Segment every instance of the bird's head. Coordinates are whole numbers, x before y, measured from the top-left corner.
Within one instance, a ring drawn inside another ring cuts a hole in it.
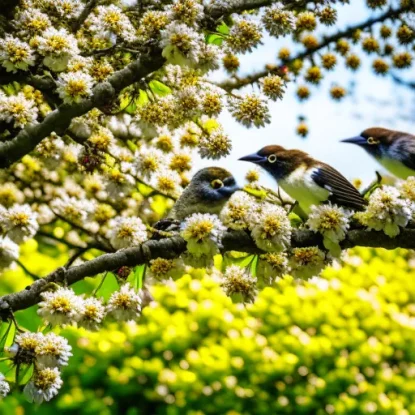
[[[381,157],[388,149],[393,142],[397,133],[397,132],[383,128],[379,127],[373,127],[365,130],[358,136],[353,137],[341,140],[342,142],[355,144],[364,149],[373,156],[377,158]]]
[[[188,187],[191,192],[198,196],[201,201],[210,202],[226,202],[231,197],[233,193],[240,189],[237,184],[235,179],[231,173],[225,169],[218,167],[208,167],[200,170],[194,175]]]
[[[251,162],[258,165],[267,171],[278,180],[287,176],[299,167],[304,164],[308,165],[312,163],[312,159],[305,153],[299,150],[289,150],[277,145],[270,145],[265,147],[264,147],[257,152],[240,158],[239,160]]]

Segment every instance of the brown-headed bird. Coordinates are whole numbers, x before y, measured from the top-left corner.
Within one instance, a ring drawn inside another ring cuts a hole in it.
[[[365,130],[358,136],[342,140],[342,142],[356,144],[362,148],[373,157],[385,168],[397,177],[404,179],[410,176],[415,176],[415,136],[407,133],[387,129],[379,127],[374,127]]]
[[[253,162],[263,168],[277,180],[279,186],[290,196],[297,201],[302,211],[306,214],[310,213],[312,205],[318,205],[325,202],[331,202],[341,206],[358,210],[364,209],[366,202],[356,188],[340,173],[332,167],[320,161],[316,160],[303,151],[293,149],[289,150],[277,145],[271,145],[263,148],[256,153],[242,157],[240,160]]]

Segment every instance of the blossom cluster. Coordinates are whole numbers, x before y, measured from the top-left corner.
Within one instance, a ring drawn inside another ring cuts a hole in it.
[[[34,365],[33,375],[24,388],[24,394],[30,402],[39,403],[51,400],[58,392],[62,385],[61,373],[60,372],[62,366],[68,365],[68,360],[72,356],[71,347],[66,339],[52,332],[45,334],[41,332],[24,332],[15,337],[13,345],[6,349],[8,354],[15,365]],[[8,385],[4,379],[4,375],[0,375],[1,381],[2,396],[4,397]]]
[[[369,203],[367,208],[364,212],[356,214],[359,221],[369,229],[373,229],[378,231],[382,231],[390,237],[394,237],[398,235],[401,227],[406,227],[409,222],[415,216],[415,201],[412,194],[414,187],[414,178],[410,177],[407,181],[401,184],[401,190],[391,186],[384,186],[375,190],[371,195],[369,199]]]
[[[32,238],[36,233],[39,227],[37,220],[37,215],[28,204],[20,205],[16,204],[7,209],[0,204],[0,268],[5,268],[11,265],[19,256],[19,245],[26,240]]]
[[[102,300],[94,297],[85,297],[76,295],[71,288],[60,287],[54,291],[46,291],[41,294],[42,300],[39,304],[38,314],[42,317],[45,323],[53,326],[70,325],[75,325],[79,327],[83,327],[88,330],[98,330],[105,317],[109,317],[119,321],[126,321],[135,320],[141,316],[142,291],[137,291],[127,282],[121,286],[120,290],[113,292],[106,306]]]

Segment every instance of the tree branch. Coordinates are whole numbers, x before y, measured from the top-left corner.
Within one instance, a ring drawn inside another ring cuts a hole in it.
[[[96,5],[98,1],[99,0],[89,0],[82,11],[79,16],[74,22],[72,25],[72,31],[75,33],[82,25],[88,17],[92,10]]]
[[[0,143],[0,168],[6,168],[34,149],[42,140],[54,131],[58,134],[63,134],[68,127],[72,119],[86,113],[95,107],[103,106],[111,102],[119,91],[137,81],[148,75],[162,66],[164,60],[157,51],[153,53],[148,57],[138,59],[127,66],[123,69],[116,72],[105,81],[96,85],[93,89],[93,95],[79,103],[70,105],[64,104],[46,116],[41,123],[27,126],[26,128],[19,132],[15,138],[6,142]]]
[[[415,82],[408,81],[392,73],[391,75],[394,82],[395,82],[400,85],[407,87],[411,89],[415,89]]]
[[[186,251],[186,242],[179,235],[160,240],[149,240],[140,246],[124,249],[114,253],[105,254],[80,265],[66,269],[62,267],[54,271],[47,276],[35,282],[22,291],[0,297],[0,312],[7,313],[25,309],[38,303],[41,299],[40,294],[47,289],[50,283],[60,283],[65,282],[70,285],[75,283],[86,277],[92,277],[104,272],[120,268],[122,266],[134,266],[146,263],[159,257],[171,259],[179,256]],[[415,249],[415,229],[402,229],[400,234],[393,239],[381,232],[357,229],[349,231],[346,238],[341,244],[343,249],[359,246],[372,247],[381,247],[387,249],[403,248],[410,249]],[[245,231],[227,231],[222,241],[225,251],[235,250],[255,254],[264,253],[255,244],[251,237]],[[310,230],[295,231],[292,237],[292,247],[322,246],[322,237]]]
[[[212,6],[207,6],[206,10],[206,14],[211,18],[216,19],[221,17],[227,15],[234,13],[239,13],[250,10],[257,9],[271,5],[280,2],[275,0],[230,0],[232,1],[212,3]],[[311,2],[310,0],[292,0],[290,1],[283,1],[284,8],[289,9],[299,9],[304,8],[307,4]]]
[[[276,65],[274,70],[278,71],[280,65],[289,65],[297,60],[301,60],[309,56],[310,56],[331,44],[343,38],[351,37],[356,30],[363,30],[388,19],[392,19],[398,17],[403,12],[409,9],[408,5],[407,7],[400,7],[396,9],[391,8],[383,14],[375,18],[373,18],[361,23],[350,27],[331,36],[325,36],[320,44],[315,48],[311,50],[306,50],[287,60],[281,61]],[[239,89],[246,85],[254,83],[258,81],[262,78],[273,72],[273,69],[266,68],[263,70],[252,74],[240,79],[234,78],[228,79],[217,84],[218,86],[227,91],[231,91],[233,89]]]

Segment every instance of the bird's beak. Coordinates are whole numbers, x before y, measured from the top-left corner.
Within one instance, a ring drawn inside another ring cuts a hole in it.
[[[252,153],[254,154],[247,155],[240,158],[238,159],[242,161],[247,161],[258,164],[266,161],[267,159],[266,157],[258,155],[257,153]]]
[[[341,140],[341,142],[347,143],[351,143],[356,145],[363,146],[367,144],[367,140],[363,137],[359,136],[354,136],[356,137],[353,137]]]

